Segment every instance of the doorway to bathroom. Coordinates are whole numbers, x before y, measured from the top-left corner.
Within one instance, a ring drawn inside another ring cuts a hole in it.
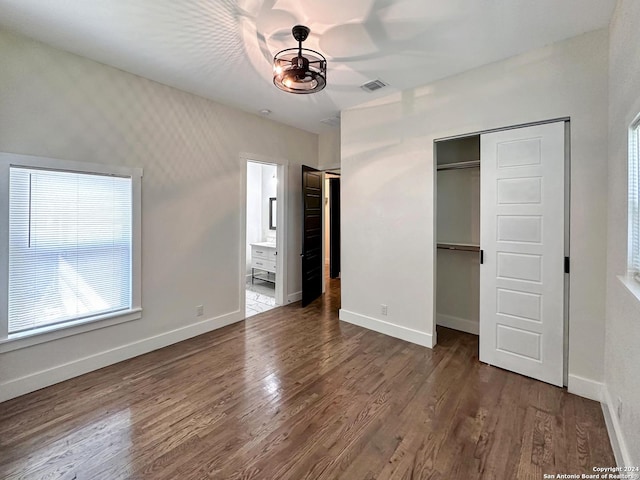
[[[278,223],[284,221],[279,203],[279,196],[282,196],[282,185],[279,189],[279,165],[275,164],[249,160],[246,164],[246,231],[245,240],[246,256],[244,276],[245,306],[245,318],[268,311],[282,304],[283,276],[280,272],[283,270],[280,252],[282,245],[280,231],[284,227]]]

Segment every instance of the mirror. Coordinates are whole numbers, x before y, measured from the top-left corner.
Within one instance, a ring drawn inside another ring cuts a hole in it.
[[[277,210],[276,197],[270,197],[269,200],[269,229],[272,230],[276,230]]]

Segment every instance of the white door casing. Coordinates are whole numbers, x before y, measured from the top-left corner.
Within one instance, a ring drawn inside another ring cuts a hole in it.
[[[565,150],[564,146],[565,130],[564,121],[485,134],[481,135],[481,247],[484,259],[480,272],[480,361],[559,386],[563,386],[564,284]]]

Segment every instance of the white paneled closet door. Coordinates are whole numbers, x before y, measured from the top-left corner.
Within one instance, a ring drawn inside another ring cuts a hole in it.
[[[564,285],[565,149],[564,145],[565,127],[563,122],[559,122],[485,134],[481,136],[481,244],[484,260],[480,270],[480,361],[559,386],[563,384]]]

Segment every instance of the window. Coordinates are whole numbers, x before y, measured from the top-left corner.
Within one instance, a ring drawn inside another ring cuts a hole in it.
[[[628,232],[629,241],[628,250],[628,269],[629,277],[640,283],[640,117],[638,117],[631,126],[629,136],[628,195],[628,223],[629,221]]]
[[[6,205],[1,211],[0,226],[8,226],[7,243],[0,264],[8,274],[5,299],[0,304],[4,312],[0,339],[10,340],[118,317],[140,311],[139,264],[139,196],[140,170],[84,164],[3,154],[0,174],[9,190],[0,192]]]

